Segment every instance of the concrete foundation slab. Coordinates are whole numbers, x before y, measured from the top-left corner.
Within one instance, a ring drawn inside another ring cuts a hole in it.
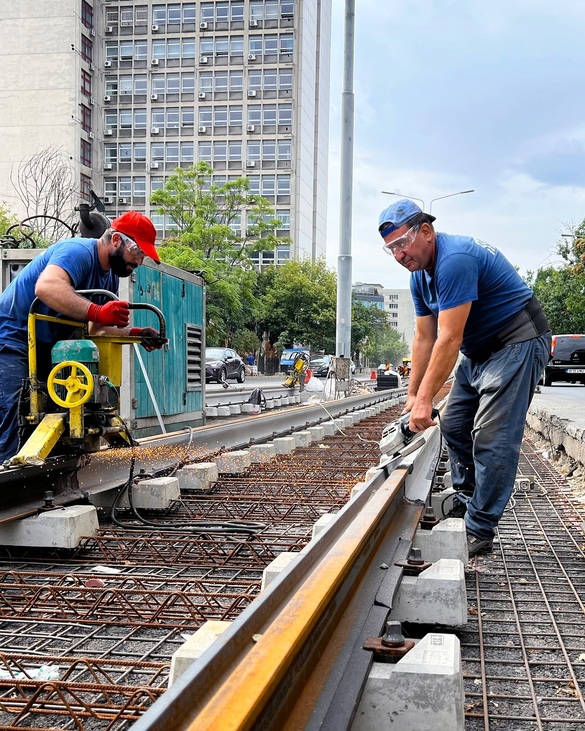
[[[230,626],[231,622],[213,620],[211,621],[206,621],[199,630],[186,640],[172,656],[168,686],[171,687],[176,681],[194,661],[200,657],[223,632]]]
[[[261,591],[264,591],[271,582],[296,558],[299,556],[299,552],[281,552],[263,571],[263,576],[261,586]]]
[[[170,507],[171,502],[180,498],[180,489],[178,477],[163,477],[143,480],[133,487],[132,492],[132,503],[137,510],[166,510]],[[130,508],[127,492],[118,501],[118,507],[123,508]]]
[[[423,559],[434,563],[441,559],[458,559],[465,565],[468,561],[467,537],[464,519],[459,518],[449,518],[443,520],[431,530],[418,530],[412,545],[421,549]]]
[[[250,459],[252,464],[263,464],[269,462],[276,457],[277,452],[275,446],[272,444],[262,444],[260,445],[253,445],[249,447]]]
[[[294,437],[290,436],[291,437],[283,437],[275,438],[272,443],[275,447],[277,454],[289,454],[293,452],[296,445]]]
[[[394,607],[389,619],[421,624],[437,624],[455,626],[467,624],[467,602],[463,562],[456,559],[441,559],[416,577],[404,576],[401,582]]]
[[[218,470],[215,462],[204,462],[206,463],[189,464],[177,471],[176,476],[179,482],[179,486],[181,490],[198,490],[205,491],[218,480]]]
[[[371,731],[379,729],[395,729],[401,731],[463,731],[465,723],[464,714],[464,693],[459,640],[455,635],[434,633],[425,635],[406,656],[394,664],[374,662],[361,699],[351,731]]]
[[[0,545],[9,546],[25,546],[43,548],[63,548],[70,549],[77,548],[82,538],[96,535],[99,528],[97,512],[95,506],[85,505],[79,506],[69,506],[43,512],[37,515],[8,523],[0,524]]]
[[[218,472],[221,474],[240,474],[250,467],[251,461],[249,450],[235,450],[237,451],[226,452],[216,457],[215,461],[217,465]]]

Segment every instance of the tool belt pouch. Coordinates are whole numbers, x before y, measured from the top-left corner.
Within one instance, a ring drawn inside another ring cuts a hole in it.
[[[478,363],[483,363],[494,353],[509,345],[527,341],[544,334],[550,330],[550,326],[537,298],[533,296],[523,310],[491,340],[489,344],[471,356],[472,360]]]

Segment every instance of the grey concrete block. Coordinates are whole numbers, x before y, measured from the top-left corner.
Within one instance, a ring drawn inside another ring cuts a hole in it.
[[[277,454],[289,454],[293,452],[296,445],[294,437],[291,436],[287,437],[283,437],[275,438],[272,442],[276,449]]]
[[[295,440],[296,447],[307,447],[311,445],[312,439],[310,432],[306,430],[294,432],[293,436]]]
[[[205,491],[218,480],[218,470],[215,462],[204,462],[206,463],[189,464],[177,471],[176,475],[179,482],[179,486],[181,490],[198,490]]]
[[[205,412],[206,417],[211,418],[217,417],[218,415],[218,407],[206,407]]]
[[[252,464],[261,464],[270,462],[271,460],[275,458],[277,453],[274,444],[262,444],[260,445],[253,445],[249,447],[250,458]]]
[[[312,426],[307,428],[307,430],[310,434],[313,442],[318,442],[323,439],[325,435],[325,429],[321,426]]]
[[[228,406],[220,406],[218,407],[217,408],[218,416],[230,416],[231,414],[230,407]]]
[[[132,493],[132,502],[135,508],[139,510],[165,510],[169,508],[172,501],[180,499],[180,489],[178,477],[163,477],[161,478],[146,479],[133,486]],[[118,507],[123,508],[130,508],[127,492],[118,500]]]
[[[394,607],[391,613],[390,619],[421,624],[438,624],[454,626],[467,624],[467,601],[463,563],[456,559],[441,559],[416,577],[404,576],[401,582]]]
[[[264,591],[269,585],[293,560],[299,556],[299,552],[281,552],[263,571],[263,576],[261,586],[261,591]]]
[[[43,548],[77,548],[82,538],[96,535],[99,528],[96,507],[88,505],[78,505],[58,508],[16,521],[0,524],[0,545],[9,546],[25,546]]]
[[[241,414],[241,406],[238,404],[233,404],[229,405],[230,414],[233,415],[237,415]]]
[[[201,656],[222,633],[230,626],[231,622],[227,621],[206,621],[199,630],[186,640],[172,656],[168,685],[170,688],[192,663]]]
[[[449,518],[443,520],[431,530],[418,530],[412,545],[421,549],[424,560],[434,563],[441,559],[458,559],[465,565],[468,561],[467,537],[464,519],[459,518]]]
[[[226,452],[216,457],[215,460],[219,474],[240,474],[250,467],[251,463],[250,455],[248,450],[235,450],[237,451]]]
[[[329,420],[324,422],[320,425],[323,428],[325,436],[331,436],[335,434],[337,430],[333,421]]]
[[[407,655],[395,664],[374,662],[361,699],[351,731],[369,731],[388,729],[399,731],[464,731],[464,711],[465,703],[459,639],[454,635],[434,633],[425,635]]]
[[[316,522],[313,526],[312,535],[312,539],[316,539],[329,525],[338,515],[334,513],[326,513],[321,516]]]

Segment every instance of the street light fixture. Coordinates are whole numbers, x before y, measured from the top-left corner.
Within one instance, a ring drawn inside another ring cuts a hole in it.
[[[473,193],[474,189],[465,190],[457,192],[443,196],[438,197],[430,201],[428,213],[431,214],[432,210],[432,206],[434,202],[442,199],[464,194]],[[421,199],[411,196],[395,192],[386,191],[382,191],[383,194],[392,195],[410,199],[420,202],[424,211],[426,207],[425,202]]]
[[[423,200],[415,197],[395,192],[383,191],[381,192],[384,194],[398,196],[398,197],[411,199],[419,202],[423,204],[422,205],[423,211],[425,207],[425,204]]]
[[[473,193],[475,189],[469,189],[471,190],[466,190],[439,197],[431,200],[430,202],[429,209],[429,214],[431,214],[432,210],[432,205],[435,201],[455,196],[464,194]]]

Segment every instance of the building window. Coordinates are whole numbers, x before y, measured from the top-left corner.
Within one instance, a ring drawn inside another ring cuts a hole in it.
[[[91,63],[93,56],[93,44],[91,40],[85,36],[82,36],[81,43],[81,55],[84,60]]]
[[[183,163],[192,163],[194,159],[194,142],[181,142],[180,147],[180,161]]]
[[[81,163],[86,166],[91,167],[92,161],[92,147],[91,143],[85,140],[81,140],[80,149],[80,155]]]
[[[290,230],[290,210],[284,209],[277,209],[275,213],[275,218],[281,222],[279,226],[278,225],[279,230]]]
[[[82,69],[81,74],[81,93],[91,98],[92,92],[92,78],[90,73]]]
[[[86,0],[82,0],[81,11],[81,21],[84,26],[89,29],[93,29],[93,8]]]
[[[134,197],[142,198],[146,198],[146,180],[145,176],[136,176],[133,180],[133,193]]]
[[[86,132],[92,132],[92,110],[82,103],[80,106],[81,119],[81,123],[82,129]]]
[[[81,197],[87,200],[91,199],[91,188],[92,186],[91,179],[88,175],[80,174],[80,191]]]

